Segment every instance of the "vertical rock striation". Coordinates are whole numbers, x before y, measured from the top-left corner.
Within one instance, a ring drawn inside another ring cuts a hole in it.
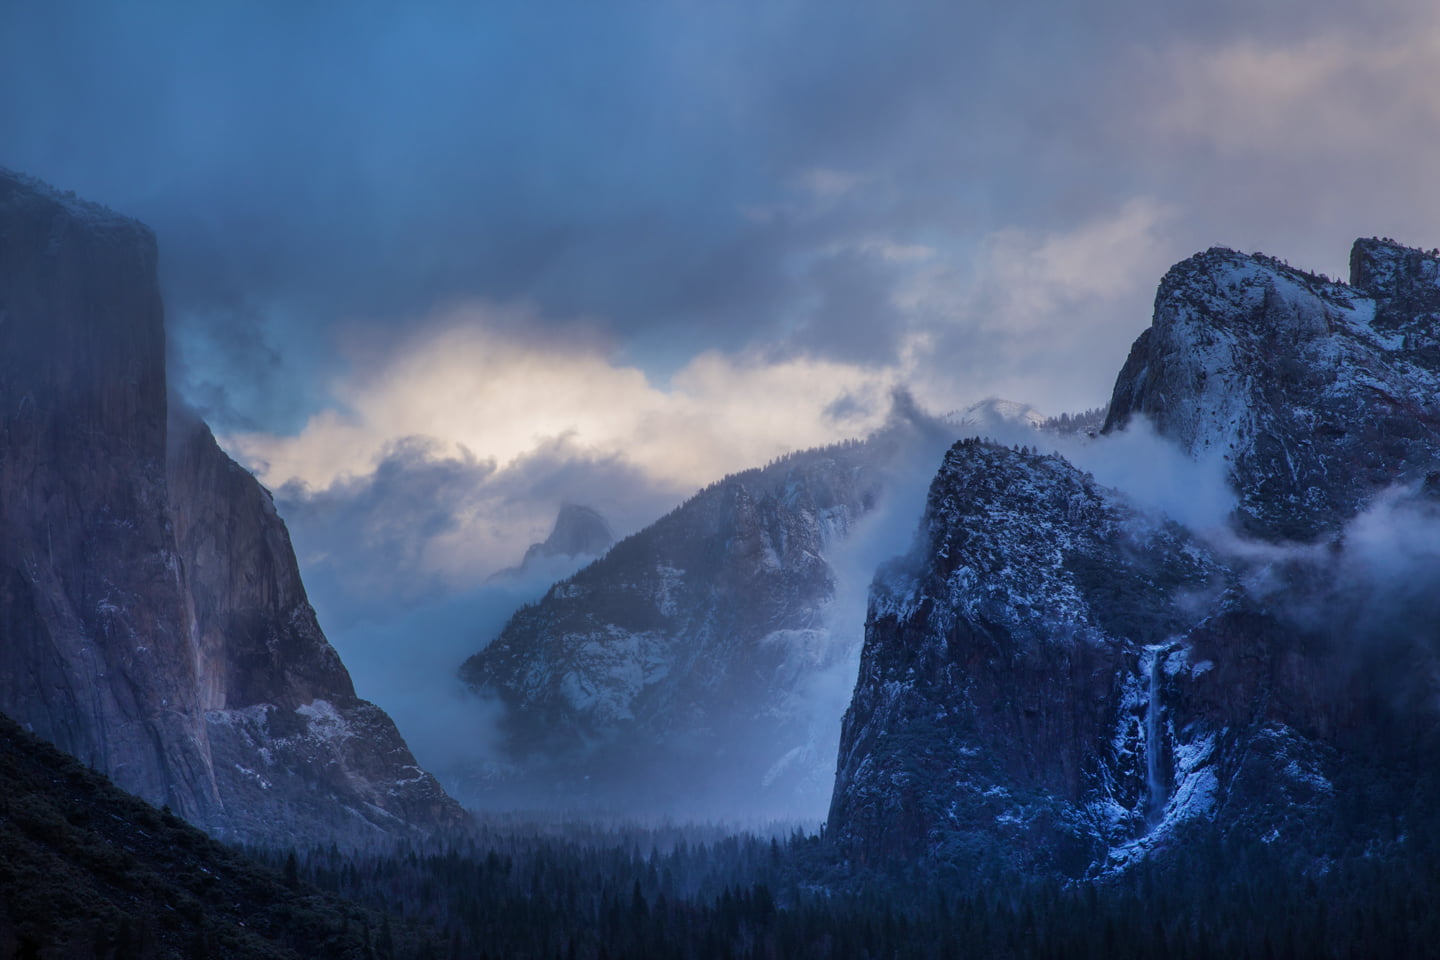
[[[263,842],[363,841],[457,825],[464,815],[415,762],[384,712],[356,698],[348,674],[314,620],[285,530],[265,489],[221,452],[204,425],[171,412],[166,390],[163,317],[154,237],[142,225],[18,175],[0,172],[0,639],[0,709],[114,779],[119,785],[223,836]]]

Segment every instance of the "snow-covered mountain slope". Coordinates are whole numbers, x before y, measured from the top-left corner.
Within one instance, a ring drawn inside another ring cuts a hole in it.
[[[31,179],[0,171],[0,638],[0,710],[116,780],[117,784],[226,838],[271,843],[360,842],[413,834],[463,822],[464,813],[415,762],[387,715],[355,696],[349,675],[319,629],[299,577],[289,538],[266,490],[221,451],[205,426],[172,410],[166,394],[163,312],[158,290],[154,236],[140,224],[51,190]]]
[[[798,453],[714,483],[660,521],[617,544],[605,557],[551,588],[542,600],[518,612],[494,642],[463,665],[462,677],[477,690],[500,699],[506,707],[506,763],[491,771],[493,791],[476,802],[606,806],[635,811],[717,816],[785,813],[821,815],[828,796],[839,717],[852,684],[860,637],[860,602],[874,564],[857,554],[895,548],[870,546],[893,529],[865,523],[907,510],[900,529],[908,528],[919,513],[924,480],[953,434],[940,422],[903,417],[871,439]]]
[[[1039,430],[1046,426],[1048,418],[1029,404],[990,396],[950,414],[947,419],[964,426],[965,432],[981,436],[999,434],[1003,435],[1025,430]]]
[[[1138,338],[1116,382],[1106,429],[1121,427],[1137,414],[1147,416],[1161,435],[1173,439],[1198,458],[1217,451],[1228,461],[1243,530],[1268,539],[1308,540],[1342,526],[1377,489],[1421,475],[1435,463],[1440,447],[1440,289],[1436,279],[1437,259],[1391,243],[1361,239],[1352,250],[1353,285],[1333,283],[1266,258],[1215,248],[1176,265],[1160,283],[1153,325]]]
[[[1440,481],[1427,409],[1405,405],[1434,402],[1432,369],[1420,345],[1436,316],[1396,312],[1401,302],[1427,310],[1432,259],[1385,243],[1357,244],[1357,289],[1310,278],[1273,260],[1213,250],[1176,267],[1161,286],[1154,326],[1139,339],[1117,383],[1110,427],[1139,412],[1198,458],[1222,451],[1238,501],[1239,534],[1198,536],[1101,485],[1059,457],[969,441],[953,447],[933,485],[914,550],[879,573],[872,588],[859,680],[845,722],[829,824],[831,837],[858,863],[917,856],[1081,875],[1115,869],[1150,851],[1178,852],[1197,843],[1284,843],[1310,864],[1354,844],[1401,842],[1406,818],[1426,815],[1440,797],[1440,547]]]

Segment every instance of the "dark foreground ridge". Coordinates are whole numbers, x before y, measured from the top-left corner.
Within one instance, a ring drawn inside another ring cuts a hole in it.
[[[383,915],[318,891],[281,871],[262,867],[174,816],[117,789],[105,779],[0,715],[0,956],[60,960],[169,960],[209,958],[232,960],[359,960],[376,957],[375,944],[399,941],[410,956],[422,940],[403,925],[393,926]]]
[[[784,958],[791,960],[920,960],[971,957],[1307,957],[1423,956],[1440,938],[1440,845],[1433,824],[1416,832],[1401,861],[1352,856],[1322,875],[1302,880],[1302,861],[1283,848],[1198,845],[1164,868],[1145,863],[1112,882],[1075,886],[991,869],[929,872],[905,863],[857,882],[837,871],[821,838],[729,836],[714,830],[493,829],[394,854],[317,847],[296,857],[283,851],[262,852],[264,867],[170,815],[116,789],[107,780],[0,716],[0,956],[57,960],[486,960],[511,957]]]

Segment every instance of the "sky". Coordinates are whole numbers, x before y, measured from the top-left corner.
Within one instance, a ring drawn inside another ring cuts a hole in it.
[[[1147,325],[1155,286],[1172,263],[1215,244],[1266,252],[1306,268],[1342,277],[1353,238],[1380,234],[1423,247],[1440,245],[1440,8],[1425,2],[1091,0],[1085,3],[802,0],[547,2],[180,0],[0,0],[0,162],[146,221],[159,236],[174,392],[208,418],[226,447],[277,493],[323,622],[343,655],[359,630],[451,609],[543,536],[562,502],[592,505],[628,534],[717,477],[795,449],[865,434],[883,422],[896,386],[934,413],[1001,395],[1055,414],[1103,405],[1132,339]],[[475,624],[455,647],[483,644],[489,621],[475,611],[439,620]],[[364,694],[366,669],[346,656]]]

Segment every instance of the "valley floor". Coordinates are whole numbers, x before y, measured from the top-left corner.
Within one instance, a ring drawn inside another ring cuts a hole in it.
[[[669,960],[1093,957],[1415,957],[1440,955],[1440,828],[1428,816],[1321,861],[1277,843],[1234,847],[1197,844],[1104,881],[1064,882],[1020,878],[995,865],[939,866],[910,863],[865,872],[838,862],[822,832],[731,832],[716,826],[642,827],[491,819],[466,835],[379,852],[236,850],[117,789],[108,780],[0,718],[0,958],[123,960],[231,958],[331,960],[440,960],[486,958],[608,960],[629,957]]]
[[[719,836],[714,828],[627,829],[579,824],[533,829],[514,823],[429,849],[353,856],[317,849],[299,859],[302,882],[377,911],[393,910],[408,924],[431,932],[415,957],[654,958],[810,958],[833,960],[894,958],[1385,957],[1434,956],[1440,946],[1440,847],[1435,836],[1411,836],[1385,853],[1361,850],[1321,867],[1273,849],[1198,848],[1109,880],[1075,883],[1026,880],[977,865],[965,870],[926,871],[909,864],[883,873],[836,866],[819,834]],[[284,857],[277,852],[258,855],[280,868]]]

